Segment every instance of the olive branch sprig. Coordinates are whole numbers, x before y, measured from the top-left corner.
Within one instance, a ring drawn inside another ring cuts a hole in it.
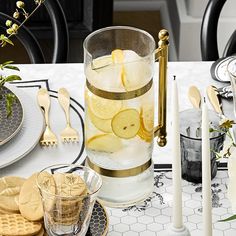
[[[228,145],[225,144],[222,151],[219,153],[215,153],[218,158],[230,158],[231,154],[231,149],[232,147],[236,147],[236,145],[235,141],[233,137],[230,129],[232,128],[234,124],[236,124],[234,120],[231,120],[227,118],[224,118],[220,120],[219,125],[220,130],[215,129],[211,128],[210,131],[211,132],[221,132],[223,131],[229,139],[229,141]],[[226,222],[234,220],[236,220],[236,214],[226,218],[218,221],[221,222]]]
[[[37,10],[41,5],[44,1],[45,0],[34,0],[36,5],[36,6],[32,12],[30,13],[28,13],[25,9],[25,3],[22,1],[17,1],[16,3],[16,7],[17,7],[13,15],[13,18],[18,19],[20,19],[19,18],[21,14],[24,16],[24,20],[20,23],[20,25],[17,24],[12,22],[11,20],[7,20],[6,22],[6,26],[9,28],[5,31],[8,35],[7,37],[5,34],[1,34],[0,37],[0,46],[3,47],[7,45],[8,44],[14,45],[12,41],[10,39],[13,35],[17,34],[18,30],[22,27]]]
[[[9,117],[12,113],[12,105],[15,101],[16,99],[15,95],[11,93],[8,93],[5,95],[6,99],[6,103],[7,117]],[[0,88],[6,83],[4,82],[9,82],[17,80],[21,80],[20,76],[16,75],[13,74],[13,75],[6,76],[0,75]],[[0,65],[0,69],[2,70],[7,69],[19,71],[19,68],[15,66],[11,65],[14,62],[12,61],[8,61],[1,64]],[[0,99],[3,99],[3,94],[2,96],[0,92]]]
[[[14,13],[13,14],[13,18],[15,19],[19,19],[22,14],[24,16],[24,20],[18,25],[17,23],[13,23],[12,20],[7,19],[5,25],[8,27],[6,31],[7,35],[3,34],[0,35],[0,47],[4,47],[8,44],[14,46],[14,44],[10,38],[14,35],[16,35],[18,31],[29,19],[37,10],[42,4],[45,0],[34,0],[36,6],[31,13],[28,13],[25,9],[25,3],[22,1],[17,1],[16,4],[16,9]],[[11,116],[12,110],[12,104],[15,102],[16,98],[14,94],[10,93],[6,94],[5,95],[6,101],[7,117]],[[21,80],[21,77],[15,74],[7,76],[0,74],[0,89],[7,82],[11,82],[17,80]],[[0,65],[0,70],[8,69],[13,70],[19,71],[19,68],[13,65],[12,66],[13,61],[8,61],[1,64]],[[0,95],[0,99],[3,99],[3,95],[1,93]]]
[[[235,141],[233,137],[230,129],[232,128],[234,124],[236,124],[234,120],[231,120],[225,117],[226,118],[221,119],[219,123],[219,129],[210,128],[209,131],[210,132],[214,132],[223,133],[227,136],[229,140],[228,144],[224,144],[223,150],[219,152],[220,153],[214,151],[215,155],[216,155],[217,159],[224,158],[229,158],[231,155],[231,149],[232,147],[236,147],[236,145]]]

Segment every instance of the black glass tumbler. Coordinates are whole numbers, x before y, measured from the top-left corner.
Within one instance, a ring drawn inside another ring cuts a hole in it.
[[[202,183],[202,148],[201,129],[201,125],[202,111],[199,109],[190,109],[180,112],[180,134],[181,154],[182,174],[182,178],[188,181],[196,183]],[[215,131],[210,133],[210,147],[211,169],[211,176],[212,180],[216,175],[217,171],[217,161],[216,154],[222,150],[225,137],[225,132]],[[218,114],[214,112],[209,110],[209,127],[215,130],[220,130],[219,124],[220,118]]]

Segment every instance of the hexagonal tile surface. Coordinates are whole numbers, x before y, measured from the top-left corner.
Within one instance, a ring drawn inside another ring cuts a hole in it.
[[[134,223],[136,224],[133,224],[129,227],[131,227],[131,231],[132,230],[135,232],[142,232],[146,230],[146,225],[144,224],[138,223]]]
[[[148,200],[124,209],[117,209],[107,208],[111,226],[109,231],[108,236],[124,235],[125,236],[152,236],[156,235],[160,236],[165,235],[166,230],[172,226],[172,210],[173,192],[171,179],[172,177],[171,173],[167,172],[157,172],[155,178],[155,183],[154,192]],[[230,203],[227,197],[227,171],[218,171],[218,174],[212,182],[212,208],[213,236],[232,236],[236,235],[236,221],[220,223],[219,220],[224,219],[232,215],[232,211]],[[202,213],[202,191],[201,184],[194,184],[183,180],[183,201],[182,205],[183,221],[186,226],[190,231],[192,236],[198,236],[203,234]]]
[[[127,224],[128,225],[136,223],[137,221],[137,220],[141,217],[137,218],[133,216],[128,216],[130,215],[123,217],[121,217],[121,222]]]

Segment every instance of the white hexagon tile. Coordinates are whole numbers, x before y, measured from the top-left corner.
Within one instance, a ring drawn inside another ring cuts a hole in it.
[[[172,172],[155,172],[155,178],[154,191],[150,197],[143,202],[133,206],[123,209],[107,208],[109,216],[109,231],[108,236],[161,236],[165,234],[165,230],[170,226],[171,222],[172,210],[171,206],[172,202]],[[227,197],[227,182],[228,176],[227,171],[220,170],[222,171],[218,171],[217,175],[212,181],[212,204],[213,236],[236,236],[236,220],[231,222],[219,222],[220,219],[224,219],[232,215],[231,205]],[[202,235],[202,201],[201,184],[194,184],[183,180],[182,184],[183,200],[183,221],[190,231],[192,236],[197,236]]]

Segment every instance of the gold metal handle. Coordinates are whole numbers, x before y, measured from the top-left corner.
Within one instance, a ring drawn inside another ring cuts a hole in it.
[[[70,105],[70,96],[68,91],[64,88],[60,88],[58,92],[58,100],[65,113],[67,125],[71,126],[70,125],[70,115],[69,111]]]
[[[44,114],[45,120],[45,122],[48,127],[50,126],[49,121],[49,117],[50,101],[50,97],[47,90],[48,89],[42,88],[40,89],[39,89],[37,97],[39,106],[40,106]]]
[[[167,107],[166,103],[167,93],[167,70],[168,52],[169,38],[169,34],[167,30],[163,29],[159,32],[158,38],[159,37],[158,47],[155,51],[155,61],[159,61],[159,81],[158,112],[158,125],[154,130],[154,136],[159,138],[157,140],[158,145],[162,147],[166,145],[167,141],[166,136],[167,135],[166,128],[166,111]]]

